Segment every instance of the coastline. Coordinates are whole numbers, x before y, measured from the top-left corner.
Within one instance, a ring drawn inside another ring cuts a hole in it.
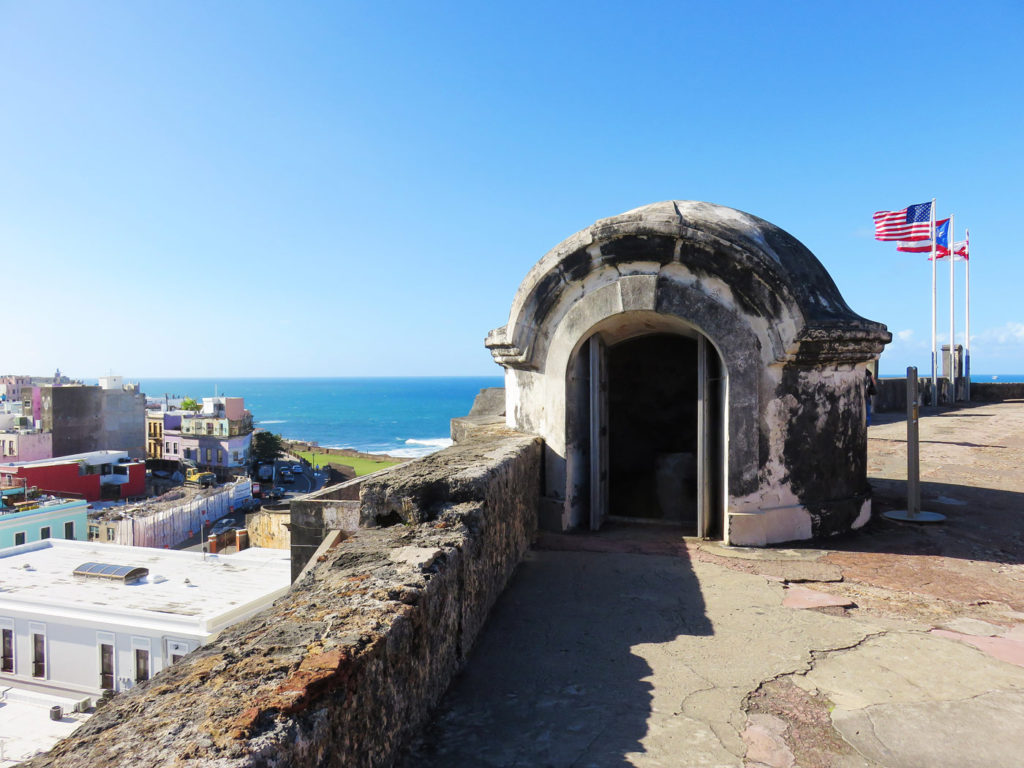
[[[315,453],[316,455],[337,456],[352,458],[359,458],[374,461],[387,461],[395,463],[403,463],[411,461],[416,457],[408,457],[396,456],[385,453],[371,453],[349,448],[325,447],[320,446],[315,442],[282,438],[286,450],[292,453],[305,452]]]
[[[414,457],[400,457],[383,454],[369,453],[347,448],[323,448],[314,442],[283,439],[285,451],[290,455],[317,468],[327,469],[330,473],[332,482],[342,482],[411,461]]]

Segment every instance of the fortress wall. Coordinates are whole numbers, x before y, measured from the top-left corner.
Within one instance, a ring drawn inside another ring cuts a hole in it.
[[[290,549],[291,543],[288,525],[290,521],[290,515],[288,509],[276,510],[264,508],[257,512],[247,514],[245,520],[251,546],[278,549]]]
[[[383,527],[363,528],[320,556],[315,566],[267,611],[225,631],[218,639],[107,704],[69,738],[24,766],[69,768],[166,766],[230,768],[332,766],[354,768],[391,765],[402,746],[421,728],[455,673],[461,668],[490,609],[524,555],[535,531],[542,441],[509,430],[471,440],[363,483],[361,515],[368,521],[380,520]]]
[[[1001,402],[1011,400],[1024,399],[1024,383],[996,381],[992,382],[971,382],[970,402]],[[873,405],[875,412],[898,411],[906,411],[906,377],[890,377],[877,380],[877,392]],[[925,373],[919,373],[918,384],[922,404],[929,405],[931,378]],[[948,405],[950,401],[950,386],[948,378],[939,378],[937,382],[939,390],[938,400],[940,405]],[[959,379],[957,385],[958,403],[963,401],[964,379]]]

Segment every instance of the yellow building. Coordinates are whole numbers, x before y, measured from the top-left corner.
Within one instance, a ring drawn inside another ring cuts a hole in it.
[[[146,413],[146,455],[147,459],[163,459],[164,411],[148,411]]]

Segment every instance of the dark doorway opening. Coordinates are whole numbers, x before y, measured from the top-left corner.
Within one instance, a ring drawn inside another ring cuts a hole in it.
[[[609,513],[616,517],[661,521],[679,524],[688,532],[697,533],[698,487],[698,343],[696,339],[672,334],[653,334],[623,341],[608,348],[608,403]]]

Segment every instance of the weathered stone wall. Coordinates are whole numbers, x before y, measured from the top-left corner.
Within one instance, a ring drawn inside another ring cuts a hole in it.
[[[1024,399],[1024,383],[999,382],[971,383],[971,400],[978,402],[1000,402],[1013,399]]]
[[[338,544],[271,609],[235,627],[144,684],[117,696],[53,751],[24,764],[33,768],[155,767],[334,767],[390,766],[400,748],[419,728],[465,659],[490,608],[524,554],[535,529],[541,445],[539,439],[505,431],[504,435],[466,442],[368,483],[363,492],[364,517],[396,522],[386,527],[361,530]]]
[[[873,409],[877,412],[891,412],[896,411],[905,412],[907,405],[907,377],[880,378],[876,383],[876,395],[873,401]],[[920,405],[931,405],[931,380],[929,376],[919,374],[918,381],[919,401]],[[950,381],[945,378],[937,378],[938,402],[941,406],[950,404]],[[958,379],[957,388],[957,396],[959,400],[964,400],[963,379]],[[974,389],[976,385],[972,385],[972,399],[976,399],[974,395]]]
[[[290,519],[287,524],[290,534],[292,577],[293,581],[299,576],[330,530],[355,531],[359,526],[359,497],[362,484],[370,477],[386,474],[390,471],[386,469],[376,473],[326,487],[318,491],[295,499],[290,502]]]
[[[279,510],[264,508],[257,512],[246,514],[246,528],[249,532],[251,546],[276,549],[291,549],[290,534],[288,525],[290,521],[290,512],[286,509]]]

